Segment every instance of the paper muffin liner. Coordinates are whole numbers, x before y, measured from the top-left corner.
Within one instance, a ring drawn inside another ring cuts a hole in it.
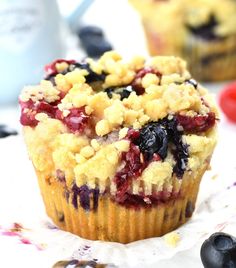
[[[73,196],[66,196],[63,184],[59,181],[46,179],[43,174],[37,171],[38,180],[44,202],[48,216],[53,220],[53,222],[63,230],[71,232],[83,238],[94,240],[110,241],[124,243],[128,243],[134,241],[148,238],[161,236],[175,229],[187,221],[191,217],[194,210],[200,182],[203,174],[208,166],[207,162],[201,169],[190,174],[186,173],[183,179],[180,190],[180,195],[177,197],[151,207],[129,208],[112,201],[109,193],[99,195],[97,209],[86,211],[80,204],[79,196],[77,198],[78,208],[75,208],[72,201]],[[90,199],[91,207],[93,207],[94,198],[91,194]]]
[[[198,38],[196,38],[192,35],[181,34],[177,37],[173,37],[173,32],[175,31],[174,24],[172,29],[169,29],[164,32],[160,32],[151,26],[152,24],[147,21],[143,21],[143,26],[146,37],[147,46],[149,51],[152,56],[157,55],[174,55],[182,57],[187,61],[190,72],[193,76],[195,78],[202,81],[221,81],[235,79],[236,77],[236,71],[235,67],[236,63],[236,34],[223,39],[213,40],[209,41]]]

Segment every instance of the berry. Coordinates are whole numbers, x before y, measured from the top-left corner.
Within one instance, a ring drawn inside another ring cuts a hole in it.
[[[81,43],[85,50],[88,55],[88,56],[96,58],[100,57],[104,52],[112,50],[112,47],[110,43],[106,40],[102,30],[101,28],[94,26],[86,26],[82,28],[81,28],[78,34],[80,38]]]
[[[219,232],[212,235],[206,240],[204,242],[201,248],[201,252],[200,253],[202,262],[205,268],[232,268],[236,267],[236,238],[225,233]]]
[[[93,71],[92,70],[89,65],[90,64],[82,62],[80,63],[79,62],[71,64],[67,70],[65,70],[63,74],[73,71],[76,68],[83,69],[87,71],[88,71],[88,75],[86,77],[86,82],[89,83],[100,81],[104,81],[106,77],[106,75],[104,73],[98,74]]]
[[[218,24],[217,20],[216,20],[215,16],[212,15],[207,23],[204,24],[197,27],[190,26],[188,25],[187,27],[195,36],[208,41],[214,40],[219,38],[215,33],[215,28]]]
[[[177,115],[177,119],[178,123],[182,126],[185,131],[195,133],[203,132],[208,130],[214,126],[216,121],[215,113],[211,112],[210,112],[206,115],[199,115],[192,117],[184,115],[180,115],[180,114]]]
[[[79,108],[74,108],[70,109],[70,113],[65,118],[63,115],[61,111],[59,109],[56,114],[56,118],[62,121],[70,130],[71,131],[75,133],[77,132],[79,133],[83,133],[88,126],[89,124],[89,117],[85,112],[85,108],[83,107]]]
[[[5,125],[0,125],[0,138],[4,138],[12,135],[17,135],[18,133],[14,130]]]
[[[188,151],[188,145],[183,143],[182,138],[182,136],[183,132],[178,129],[178,123],[175,117],[172,118],[174,119],[169,120],[165,118],[160,121],[160,124],[162,124],[166,130],[168,135],[168,142],[173,144],[175,146],[173,147],[172,152],[176,161],[176,163],[173,169],[174,173],[176,174],[178,178],[182,177],[187,166],[189,154]]]
[[[152,159],[154,154],[158,154],[162,159],[165,159],[167,155],[168,143],[167,132],[160,124],[156,123],[150,123],[146,125],[140,130],[140,134],[137,139],[133,140],[134,144],[138,145],[141,151],[144,155],[146,160],[148,161]]]
[[[26,102],[20,102],[21,108],[21,114],[20,121],[23,126],[29,126],[33,127],[37,126],[38,122],[35,117],[37,113],[46,113],[49,117],[54,118],[57,110],[57,107],[53,105],[57,105],[57,102],[53,103],[50,104],[44,101],[43,101],[36,103],[35,103],[31,100],[30,100]]]
[[[49,80],[50,81],[55,85],[55,77],[58,73],[55,66],[56,66],[56,62],[57,63],[65,62],[69,64],[68,68],[67,68],[60,73],[64,75],[66,74],[69,72],[70,72],[77,68],[86,70],[88,71],[88,75],[86,77],[86,82],[89,83],[100,81],[104,81],[106,76],[105,73],[98,74],[94,72],[93,72],[88,63],[82,62],[77,62],[73,60],[69,61],[63,60],[58,60],[50,64],[45,66],[46,74],[45,80]]]
[[[224,112],[228,119],[232,121],[232,122],[236,122],[236,82],[234,82],[230,84],[220,93],[219,99],[219,103],[222,110]]]
[[[104,35],[102,29],[96,26],[85,26],[81,28],[80,27],[78,34],[78,35],[82,40],[88,38],[96,37],[97,38],[102,38],[100,39],[104,38]]]
[[[190,84],[196,89],[197,89],[198,85],[199,84],[195,81],[197,80],[191,79],[189,79],[185,81],[185,83]]]
[[[111,44],[107,41],[103,39],[99,40],[89,39],[83,44],[84,49],[85,49],[88,56],[94,58],[98,58],[106,52],[112,50],[112,48]]]
[[[52,75],[56,75],[58,72],[56,68],[56,64],[58,63],[62,63],[64,62],[68,64],[71,64],[76,62],[73,60],[58,59],[56,60],[51,63],[46,65],[44,69],[45,69],[46,74],[50,76]]]
[[[145,164],[144,161],[141,161],[141,154],[139,148],[135,145],[131,143],[130,148],[128,152],[122,153],[121,159],[125,164],[125,165],[120,171],[116,173],[114,180],[116,184],[117,188],[117,192],[116,197],[117,202],[124,202],[126,195],[126,194],[129,190],[131,182],[131,180],[139,177],[146,166],[146,162]]]
[[[91,209],[91,202],[90,198],[92,195],[93,205],[93,210],[96,210],[98,206],[99,190],[98,188],[93,189],[89,189],[87,185],[83,185],[80,187],[78,187],[75,183],[72,187],[72,203],[76,210],[77,208],[78,210],[78,199],[79,197],[80,206],[84,209],[88,211]]]
[[[131,86],[126,86],[128,87],[111,87],[106,89],[105,91],[110,99],[111,97],[112,99],[112,95],[115,94],[119,94],[122,101],[124,98],[128,98],[131,93],[133,90]]]
[[[145,91],[143,87],[142,88],[141,79],[147,74],[149,73],[156,74],[160,79],[162,75],[157,71],[150,67],[145,67],[137,72],[134,79],[133,78],[132,85],[131,83],[133,89],[136,91],[137,95],[142,95]]]

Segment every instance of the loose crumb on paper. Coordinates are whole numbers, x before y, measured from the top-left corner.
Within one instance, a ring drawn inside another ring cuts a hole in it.
[[[176,232],[172,232],[170,233],[169,233],[164,236],[164,240],[167,245],[171,247],[176,247],[178,243],[180,240],[180,235]]]

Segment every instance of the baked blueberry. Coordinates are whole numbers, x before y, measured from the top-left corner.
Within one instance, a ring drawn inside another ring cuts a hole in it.
[[[5,125],[0,125],[0,138],[4,138],[12,135],[17,135],[18,133],[16,131]]]
[[[195,81],[197,80],[195,80],[191,78],[191,79],[186,80],[185,83],[190,84],[196,89],[197,89],[198,85],[199,84]]]
[[[111,87],[106,89],[105,91],[110,99],[111,98],[112,98],[113,93],[115,94],[119,94],[121,98],[122,101],[124,98],[128,98],[131,93],[133,90],[131,86],[126,86],[128,87]]]
[[[139,138],[133,142],[137,145],[138,145],[141,151],[144,155],[147,160],[151,160],[155,152],[157,154],[163,159],[167,156],[168,143],[167,134],[166,130],[159,124],[157,123],[150,123],[145,126],[141,129]]]
[[[104,35],[102,29],[96,26],[85,26],[79,30],[78,35],[80,39],[80,41],[88,56],[91,57],[96,58],[101,56],[104,52],[112,50],[112,47],[110,43],[106,40]]]
[[[103,39],[98,39],[90,38],[85,40],[87,41],[85,42],[83,42],[83,46],[86,52],[89,57],[97,58],[101,56],[104,53],[108,51],[112,50],[112,46],[111,45],[107,40]]]
[[[197,27],[194,27],[189,25],[187,26],[190,31],[191,31],[193,35],[202,39],[209,41],[217,39],[219,39],[219,37],[215,34],[214,30],[218,23],[214,15],[212,15],[207,23],[201,25]]]
[[[221,232],[217,232],[212,235],[206,240],[204,242],[201,248],[201,252],[200,253],[202,262],[205,268],[235,268],[236,266],[236,238],[228,234]]]

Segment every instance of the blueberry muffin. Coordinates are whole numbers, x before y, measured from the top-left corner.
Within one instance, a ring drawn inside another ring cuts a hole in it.
[[[175,55],[183,57],[188,63],[191,72],[194,77],[203,81],[216,81],[234,79],[236,78],[236,71],[235,67],[236,63],[236,0],[168,0],[164,1],[158,0],[129,0],[137,9],[141,16],[147,40],[147,44],[151,55]]]
[[[46,75],[39,85],[25,87],[20,97],[21,113],[20,121],[23,126],[24,135],[29,154],[35,169],[47,213],[59,227],[85,238],[95,240],[115,241],[125,243],[146,238],[160,236],[180,226],[190,218],[194,209],[200,181],[209,164],[216,141],[216,127],[217,109],[205,89],[194,80],[186,69],[186,63],[179,58],[159,56],[146,60],[139,56],[125,61],[117,52],[106,52],[97,62],[87,58],[84,62],[59,60],[46,67]]]

